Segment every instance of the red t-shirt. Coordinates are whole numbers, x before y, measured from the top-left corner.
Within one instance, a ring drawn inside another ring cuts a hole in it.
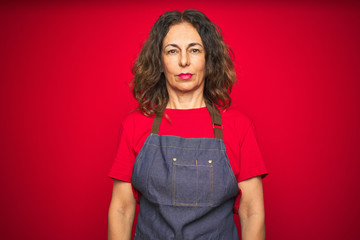
[[[252,177],[261,175],[266,176],[268,173],[259,148],[256,137],[254,124],[251,119],[239,111],[230,108],[221,113],[223,126],[223,139],[230,164],[238,182]],[[120,140],[116,157],[108,176],[122,181],[131,182],[132,169],[137,155],[141,149],[146,139],[150,133],[153,121],[153,117],[146,117],[138,110],[127,115],[120,126]],[[160,126],[159,135],[172,135],[187,138],[215,138],[210,115],[206,107],[192,109],[165,109],[165,113],[169,117],[170,121],[164,115]],[[135,196],[139,202],[139,194],[134,190]],[[237,208],[240,196],[239,194],[236,203]]]

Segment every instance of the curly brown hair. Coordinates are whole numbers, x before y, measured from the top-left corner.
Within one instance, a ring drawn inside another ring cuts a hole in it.
[[[182,12],[178,11],[169,11],[162,14],[152,27],[149,36],[142,49],[133,67],[132,72],[134,76],[130,84],[135,98],[139,104],[139,109],[147,116],[161,112],[167,105],[169,98],[166,86],[166,80],[164,75],[161,71],[162,67],[161,57],[163,40],[172,25],[183,22],[187,22],[193,25],[199,34],[204,44],[205,52],[206,72],[204,90],[204,99],[209,104],[215,104],[224,109],[228,108],[231,103],[230,93],[236,78],[234,67],[232,61],[233,54],[231,50],[223,40],[221,31],[219,27],[208,19],[202,12],[192,9],[187,9]]]

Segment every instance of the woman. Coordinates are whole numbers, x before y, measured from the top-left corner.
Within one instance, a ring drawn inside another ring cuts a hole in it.
[[[234,69],[226,46],[217,27],[201,12],[194,10],[186,10],[182,12],[175,11],[165,12],[155,23],[145,44],[134,66],[133,93],[139,104],[139,110],[133,112],[126,117],[121,126],[121,135],[118,153],[109,175],[114,181],[112,197],[109,210],[109,240],[130,239],[135,213],[136,200],[141,204],[136,227],[135,239],[197,239],[223,239],[228,240],[239,239],[233,217],[233,211],[240,216],[242,239],[265,239],[262,178],[267,172],[257,144],[252,121],[241,113],[229,108],[231,101],[229,94],[235,78]]]

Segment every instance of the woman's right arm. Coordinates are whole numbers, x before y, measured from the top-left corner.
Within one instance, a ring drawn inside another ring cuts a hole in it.
[[[130,240],[131,238],[132,226],[134,218],[135,213],[136,201],[133,195],[131,183],[121,181],[114,179],[112,196],[110,205],[109,209],[108,220],[108,240]]]

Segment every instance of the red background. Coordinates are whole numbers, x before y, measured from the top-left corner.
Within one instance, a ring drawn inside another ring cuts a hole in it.
[[[240,2],[223,0],[217,3],[184,1],[178,2],[165,1],[148,3],[132,1],[128,4],[112,2],[71,2],[1,3],[0,8],[0,81],[1,114],[0,123],[0,184],[1,190],[0,211],[0,239],[107,239],[107,214],[113,182],[106,177],[117,150],[119,124],[126,113],[136,106],[127,85],[131,78],[130,69],[153,24],[160,14],[168,10],[194,8],[202,11],[222,28],[225,40],[234,51],[238,82],[232,93],[234,107],[240,109],[254,119],[260,146],[270,174],[264,181],[267,239],[359,239],[360,193],[358,175],[360,163],[359,128],[360,110],[360,5],[349,1],[304,1],[288,2],[246,1]]]

